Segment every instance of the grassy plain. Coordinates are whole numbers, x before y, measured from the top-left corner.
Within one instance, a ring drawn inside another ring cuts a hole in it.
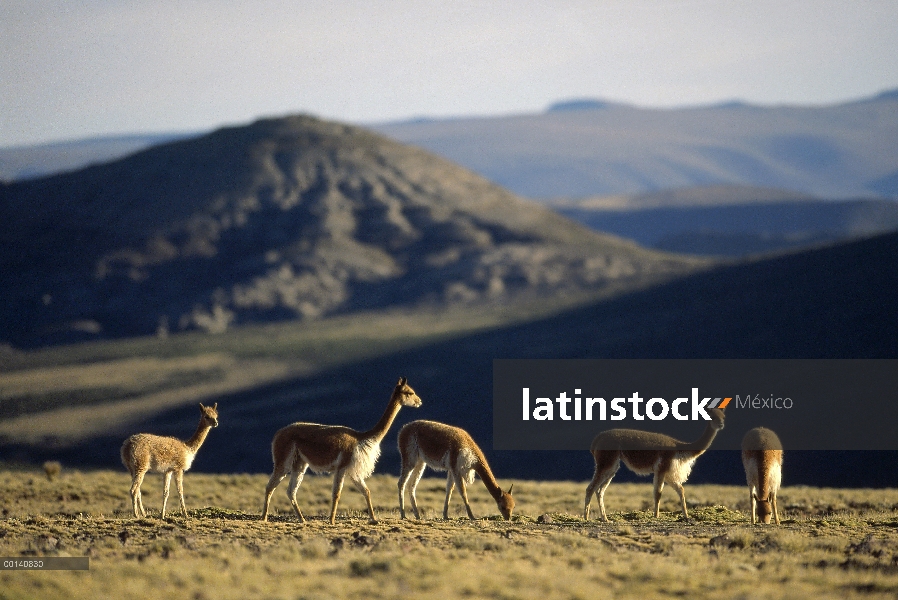
[[[267,475],[188,473],[184,480],[190,517],[159,520],[161,477],[148,477],[142,489],[149,517],[136,520],[129,515],[128,476],[120,471],[77,472],[65,468],[53,483],[35,468],[0,470],[0,556],[91,556],[91,571],[0,571],[0,598],[99,598],[103,597],[230,598],[559,598],[894,598],[898,593],[898,490],[850,490],[786,487],[779,495],[784,519],[781,526],[750,525],[746,513],[746,489],[730,486],[686,485],[692,520],[686,523],[678,513],[676,494],[665,494],[660,520],[650,517],[650,484],[612,484],[606,496],[611,524],[581,519],[585,483],[515,481],[516,513],[511,522],[500,520],[494,503],[478,481],[471,490],[472,505],[480,520],[468,521],[456,497],[449,522],[440,518],[445,485],[443,478],[423,478],[418,494],[423,520],[399,520],[395,475],[376,475],[369,481],[380,523],[368,524],[361,495],[347,487],[335,526],[327,524],[331,478],[308,476],[299,491],[299,502],[310,522],[302,526],[292,516],[283,484],[274,497],[272,522],[262,523],[258,514]]]

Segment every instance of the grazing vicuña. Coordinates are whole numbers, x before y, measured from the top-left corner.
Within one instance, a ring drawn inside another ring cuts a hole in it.
[[[654,514],[656,518],[660,515],[660,500],[664,484],[669,483],[676,489],[680,497],[684,518],[688,518],[683,482],[687,480],[696,459],[707,450],[719,430],[723,429],[725,416],[722,409],[709,409],[710,419],[702,436],[693,443],[682,442],[666,435],[638,430],[614,429],[602,432],[595,437],[591,445],[591,452],[595,461],[595,471],[593,479],[586,489],[584,519],[589,520],[591,499],[594,493],[598,496],[602,519],[608,521],[604,504],[604,493],[618,469],[621,461],[633,472],[640,475],[654,474]]]
[[[776,500],[782,477],[783,449],[778,436],[772,431],[761,426],[748,431],[742,440],[742,459],[750,495],[751,518],[753,525],[758,520],[769,524],[772,515],[776,524],[780,523]]]
[[[185,442],[173,437],[166,437],[143,433],[135,434],[126,439],[121,449],[121,457],[132,478],[131,494],[133,509],[135,517],[147,516],[143,506],[140,487],[147,471],[163,472],[164,476],[164,485],[161,518],[165,518],[167,502],[170,488],[171,474],[175,474],[182,515],[187,518],[183,489],[183,472],[188,470],[211,428],[218,426],[217,402],[213,407],[200,406],[201,415],[197,429],[191,438]]]
[[[334,524],[337,507],[346,475],[365,497],[371,521],[376,523],[369,490],[364,480],[372,474],[380,454],[380,444],[402,406],[419,407],[422,401],[403,377],[399,379],[390,398],[387,408],[373,429],[365,432],[358,432],[348,427],[299,422],[284,427],[275,434],[272,442],[273,472],[266,487],[262,516],[262,521],[267,521],[270,501],[273,491],[288,474],[292,474],[287,494],[301,522],[306,522],[296,500],[297,491],[308,467],[317,473],[334,473],[330,522]]]
[[[402,463],[399,485],[399,502],[402,519],[406,518],[404,503],[405,490],[408,482],[412,481],[410,493],[413,510],[416,518],[420,519],[415,492],[425,467],[429,466],[439,471],[448,471],[443,517],[448,520],[448,512],[452,491],[457,484],[470,520],[475,519],[468,500],[466,486],[473,483],[475,473],[479,475],[485,486],[496,502],[503,517],[509,521],[515,504],[511,494],[512,488],[507,493],[501,489],[491,471],[482,451],[467,432],[462,429],[433,421],[419,420],[407,424],[399,431],[398,442]]]

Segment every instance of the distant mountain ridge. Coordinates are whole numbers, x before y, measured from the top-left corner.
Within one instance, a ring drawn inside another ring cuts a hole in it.
[[[665,189],[723,184],[786,189],[825,198],[898,197],[898,92],[885,92],[872,98],[830,106],[761,106],[730,102],[718,105],[670,109],[650,109],[586,99],[557,103],[544,113],[499,117],[461,118],[379,124],[371,127],[400,141],[423,147],[450,159],[519,194],[542,199],[651,192]]]
[[[584,98],[557,102],[548,107],[547,112],[562,112],[586,110],[599,110],[607,108],[613,103],[597,99]]]
[[[0,180],[11,181],[27,180],[80,169],[90,165],[113,161],[155,145],[201,135],[198,133],[159,133],[104,136],[51,143],[0,148]]]
[[[645,250],[621,239],[597,234],[534,203],[526,201],[445,160],[363,129],[298,115],[222,129],[205,136],[158,145],[118,161],[65,174],[0,186],[0,286],[8,298],[0,314],[0,330],[14,343],[29,344],[52,338],[52,332],[115,335],[133,335],[188,328],[218,331],[238,322],[300,318],[400,305],[502,302],[525,296],[596,290],[621,282],[637,282],[693,269],[698,262]]]
[[[855,101],[825,106],[762,106],[733,101],[710,105],[655,110],[597,99],[583,98],[556,102],[543,113],[498,117],[428,118],[365,125],[399,141],[419,145],[472,170],[518,194],[541,199],[649,192],[674,188],[715,185],[731,185],[786,189],[823,198],[876,197],[898,198],[898,89]],[[0,180],[10,181],[37,177],[116,159],[158,143],[192,134],[171,134],[160,136],[121,136],[15,148],[0,148]]]

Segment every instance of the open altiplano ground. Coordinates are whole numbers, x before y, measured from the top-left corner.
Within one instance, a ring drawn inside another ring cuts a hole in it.
[[[259,514],[268,474],[185,474],[188,520],[178,515],[176,491],[172,490],[169,519],[160,520],[162,480],[149,474],[142,487],[148,518],[134,519],[130,509],[130,479],[125,471],[79,471],[67,464],[52,482],[39,467],[0,463],[0,557],[90,556],[90,571],[0,571],[0,598],[186,598],[190,599],[303,598],[631,598],[895,598],[898,594],[898,489],[827,489],[787,486],[780,492],[781,526],[750,525],[746,487],[686,484],[691,520],[683,521],[674,490],[665,490],[660,519],[651,517],[651,483],[612,483],[605,498],[611,522],[605,523],[582,518],[585,482],[511,481],[496,473],[504,489],[514,482],[515,515],[506,523],[479,481],[469,489],[476,521],[469,520],[456,493],[449,521],[441,520],[446,479],[426,476],[417,489],[423,520],[400,520],[395,474],[380,472],[368,481],[380,523],[369,524],[362,496],[347,483],[335,525],[328,524],[331,478],[307,475],[297,495],[309,522],[298,523],[286,498],[286,481],[274,492],[271,522],[262,523]],[[248,327],[216,336],[187,334],[75,345],[27,352],[0,347],[0,438],[9,444],[88,444],[100,434],[142,431],[148,419],[177,407],[189,407],[232,392],[305,375],[534,316],[523,308],[517,313],[452,313],[415,319],[404,313],[327,320],[310,324]]]
[[[189,519],[176,514],[160,521],[161,476],[148,476],[142,487],[148,518],[130,517],[129,476],[123,471],[79,472],[64,468],[52,483],[37,467],[0,469],[0,556],[90,556],[90,571],[0,571],[0,598],[322,598],[658,598],[895,598],[898,593],[898,489],[857,490],[786,487],[779,493],[783,525],[751,525],[747,513],[747,489],[736,486],[686,485],[692,520],[686,522],[677,511],[677,495],[666,489],[660,520],[650,515],[651,484],[612,483],[605,498],[611,523],[582,520],[584,482],[515,481],[516,512],[511,522],[503,521],[479,480],[469,489],[477,521],[469,521],[456,494],[449,521],[441,519],[445,480],[425,477],[418,488],[422,521],[399,519],[395,475],[375,475],[369,482],[380,523],[369,524],[361,495],[346,486],[335,526],[327,523],[331,478],[307,476],[299,491],[299,502],[309,520],[304,526],[295,520],[286,497],[286,480],[274,494],[272,521],[261,523],[259,511],[267,476],[189,473],[184,477]],[[168,506],[178,507],[174,485]]]

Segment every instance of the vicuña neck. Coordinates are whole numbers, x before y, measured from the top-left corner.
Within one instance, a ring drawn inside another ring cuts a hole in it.
[[[494,499],[499,500],[503,492],[491,471],[484,457],[480,456],[473,466],[474,471],[479,475],[485,486]]]
[[[366,439],[373,439],[379,441],[383,439],[391,426],[401,407],[401,404],[398,399],[391,398],[387,408],[376,425],[372,429],[361,434],[361,438]]]
[[[190,439],[186,443],[187,447],[193,452],[196,453],[204,441],[211,427],[201,420],[196,431]]]
[[[684,444],[681,449],[690,452],[695,456],[697,456],[705,452],[710,446],[717,433],[718,429],[714,427],[709,423],[700,438],[692,443]]]

